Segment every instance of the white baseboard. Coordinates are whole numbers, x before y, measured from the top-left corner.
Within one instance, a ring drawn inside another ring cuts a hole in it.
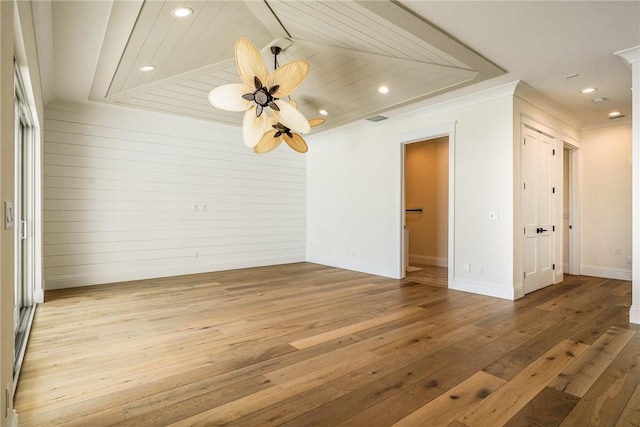
[[[448,259],[446,258],[428,256],[409,254],[409,263],[412,264],[414,263],[442,267],[448,267]]]
[[[587,276],[599,277],[604,278],[623,280],[632,280],[632,269],[624,269],[605,267],[599,266],[581,265],[581,274]]]
[[[44,290],[42,289],[36,289],[34,292],[34,301],[37,303],[44,303]]]
[[[524,282],[522,282],[514,284],[514,294],[513,299],[516,300],[521,298],[525,296]]]
[[[640,325],[640,307],[636,305],[632,305],[630,309],[629,318],[629,322],[631,323]]]
[[[248,259],[229,262],[213,263],[209,263],[201,265],[190,265],[174,266],[163,268],[159,268],[152,270],[118,271],[105,273],[101,272],[99,273],[81,274],[46,278],[45,283],[45,289],[49,290],[69,288],[111,283],[138,280],[194,274],[237,269],[304,262],[305,258],[297,257],[271,257],[256,259]]]
[[[348,260],[326,257],[321,257],[309,255],[306,261],[313,263],[354,271],[381,276],[396,279],[401,279],[399,270],[397,266],[383,265],[364,263],[362,263],[356,260]]]
[[[510,300],[514,300],[522,295],[517,296],[520,292],[513,286],[499,286],[494,284],[473,282],[467,282],[454,279],[453,283],[449,283],[449,289],[467,292]]]

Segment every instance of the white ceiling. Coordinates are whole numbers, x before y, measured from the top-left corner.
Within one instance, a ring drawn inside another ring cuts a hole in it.
[[[420,100],[424,100],[463,87],[496,85],[520,79],[573,114],[584,128],[610,123],[606,113],[616,109],[631,117],[631,69],[615,52],[640,45],[640,1],[539,1],[529,2],[441,1],[252,1],[135,1],[55,1],[51,4],[33,2],[46,102],[56,99],[83,102],[93,100],[239,125],[243,114],[217,110],[207,103],[207,92],[219,85],[239,82],[233,58],[233,41],[242,36],[250,38],[262,50],[269,69],[275,65],[268,46],[279,45],[285,50],[279,57],[280,65],[293,59],[306,59],[311,65],[310,74],[294,95],[302,112],[309,118],[318,116],[317,109],[324,108],[330,112],[326,128],[369,117]],[[193,16],[177,20],[169,12],[182,4],[194,9]],[[590,85],[599,88],[593,95],[582,95],[579,90]],[[382,83],[390,87],[389,95],[382,95],[375,89]],[[147,73],[139,72],[140,65],[153,64],[157,69]],[[595,97],[607,97],[606,103],[590,102]]]

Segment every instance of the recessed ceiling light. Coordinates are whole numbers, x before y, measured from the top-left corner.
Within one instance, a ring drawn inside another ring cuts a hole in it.
[[[389,88],[386,86],[380,86],[378,89],[379,92],[383,94],[385,94],[389,93]]]
[[[318,113],[323,116],[327,116],[328,115],[328,111],[324,109],[320,109],[319,111],[318,109]]]
[[[599,103],[607,101],[607,98],[603,97],[596,97],[598,98],[593,98],[592,101],[594,103]]]
[[[597,89],[598,88],[589,87],[582,90],[581,93],[586,94],[595,92]]]
[[[144,72],[149,71],[151,71],[156,69],[156,66],[152,65],[146,65],[141,67],[140,66],[139,70]]]
[[[191,15],[193,12],[193,10],[189,8],[185,7],[182,7],[172,10],[171,14],[176,17],[185,17]]]
[[[613,111],[608,114],[609,117],[617,117],[623,114],[619,111]]]

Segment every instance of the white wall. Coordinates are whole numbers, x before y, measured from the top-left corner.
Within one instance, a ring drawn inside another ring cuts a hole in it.
[[[581,132],[582,160],[582,249],[582,263],[581,268],[582,274],[631,280],[631,266],[626,260],[632,256],[631,245],[632,211],[631,213],[632,134],[631,123],[617,125]]]
[[[14,129],[13,42],[14,2],[0,2],[0,167],[0,192],[1,196],[0,203],[4,200],[13,200],[13,161]],[[0,331],[1,335],[0,346],[0,426],[10,426],[14,421],[14,412],[12,408],[13,379],[14,327],[13,317],[14,287],[13,274],[13,230],[5,230],[3,225],[0,229]],[[4,213],[2,217],[4,222]]]
[[[362,121],[310,137],[311,145],[307,161],[308,185],[308,261],[392,277],[401,277],[402,173],[401,144],[433,137],[442,129],[455,126],[455,137],[449,142],[454,154],[454,178],[455,198],[453,280],[449,287],[508,298],[514,297],[512,264],[504,261],[513,259],[513,148],[512,95],[514,87],[509,85],[444,104],[426,108],[376,123]],[[489,211],[499,211],[499,221],[489,221]],[[468,272],[463,271],[465,262],[473,268]],[[480,264],[484,272],[477,271]]]
[[[44,271],[47,289],[219,270],[304,261],[306,253],[306,158],[284,147],[260,157],[242,144],[239,128],[217,125],[206,122],[106,105],[53,103],[45,111],[44,178]]]

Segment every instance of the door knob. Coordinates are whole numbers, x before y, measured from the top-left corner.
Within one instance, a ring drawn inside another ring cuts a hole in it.
[[[540,228],[540,232],[542,232],[540,233],[548,231],[548,229],[546,229]]]

